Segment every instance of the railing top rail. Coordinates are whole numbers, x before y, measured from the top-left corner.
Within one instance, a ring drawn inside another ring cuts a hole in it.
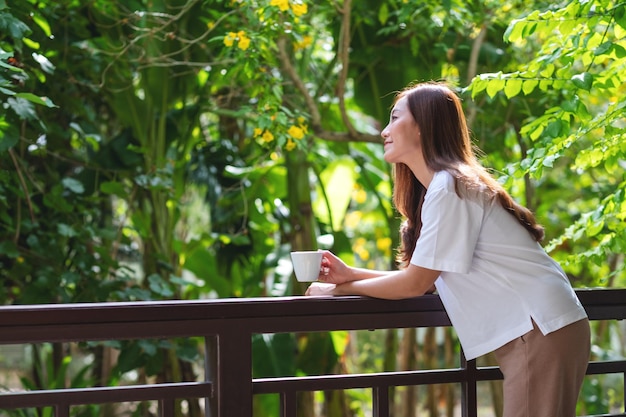
[[[428,295],[417,298],[393,301],[359,297],[279,297],[226,299],[91,303],[0,306],[0,344],[72,340],[89,340],[127,338],[171,337],[219,333],[230,327],[251,333],[261,333],[328,330],[336,329],[336,318],[340,316],[347,329],[389,328],[389,320],[384,317],[393,314],[395,327],[446,326],[449,322],[441,301],[437,295]],[[626,289],[579,289],[577,292],[591,319],[626,319]]]
[[[213,313],[211,317],[221,316],[227,318],[256,317],[261,316],[268,317],[284,315],[284,305],[289,304],[290,314],[309,316],[314,310],[316,315],[345,313],[354,314],[375,310],[382,313],[391,312],[423,312],[444,310],[439,297],[435,295],[427,295],[410,299],[398,300],[386,300],[355,296],[329,297],[272,297],[181,300],[85,303],[13,305],[0,306],[0,326],[7,324],[15,325],[17,320],[23,325],[33,324],[77,322],[97,323],[102,322],[146,320],[159,321],[164,319],[193,318],[205,318],[207,313]],[[626,301],[626,288],[586,288],[575,290],[584,305],[623,305]],[[50,314],[42,316],[43,311]]]
[[[220,318],[227,319],[284,317],[287,310],[290,316],[353,314],[370,313],[374,311],[381,313],[422,312],[436,312],[443,311],[443,306],[438,296],[429,295],[417,298],[392,301],[354,296],[340,297],[274,297],[152,301],[27,305],[16,305],[0,306],[0,326],[56,324],[81,323],[102,323],[148,321],[188,320],[212,318]]]

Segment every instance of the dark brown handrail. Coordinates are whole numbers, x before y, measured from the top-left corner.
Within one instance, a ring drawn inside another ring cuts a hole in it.
[[[218,417],[247,416],[252,415],[252,395],[264,393],[279,393],[281,398],[281,416],[287,417],[295,416],[297,391],[360,388],[372,388],[375,417],[389,416],[388,386],[442,383],[460,383],[462,387],[462,402],[463,416],[477,416],[476,382],[502,378],[497,367],[477,368],[475,361],[462,362],[459,369],[429,370],[377,373],[362,375],[335,375],[252,379],[252,355],[251,338],[252,334],[447,326],[451,325],[437,295],[429,295],[414,299],[391,301],[354,297],[295,297],[144,302],[10,306],[0,307],[0,344],[192,337],[205,337],[207,351],[206,381],[116,387],[102,387],[1,393],[0,409],[52,406],[56,417],[68,417],[70,405],[149,400],[159,401],[160,416],[171,416],[176,398],[207,398],[207,414]],[[583,289],[576,292],[592,320],[626,319],[626,289]],[[626,360],[591,363],[587,374],[617,373],[626,374]]]

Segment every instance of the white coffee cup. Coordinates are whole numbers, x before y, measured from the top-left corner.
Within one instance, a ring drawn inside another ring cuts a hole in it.
[[[311,282],[317,280],[320,272],[322,258],[323,254],[322,251],[295,251],[290,253],[296,278],[300,282]]]

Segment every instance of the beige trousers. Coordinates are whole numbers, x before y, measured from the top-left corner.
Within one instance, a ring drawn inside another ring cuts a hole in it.
[[[496,359],[504,376],[504,410],[503,417],[574,417],[576,413],[576,404],[588,364],[590,352],[590,334],[589,321],[584,319],[544,336],[534,323],[534,329],[522,336],[508,343],[495,351]]]

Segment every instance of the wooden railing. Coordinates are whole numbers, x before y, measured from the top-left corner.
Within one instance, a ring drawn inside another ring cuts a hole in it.
[[[455,383],[461,386],[461,408],[463,417],[477,417],[477,382],[501,379],[498,367],[477,367],[476,362],[462,360],[460,368],[375,373],[354,375],[327,375],[303,377],[252,378],[252,335],[259,334],[309,332],[341,330],[377,329],[451,326],[438,296],[428,295],[419,298],[397,301],[389,301],[356,297],[295,297],[182,301],[11,306],[0,307],[0,344],[20,344],[31,343],[203,337],[206,345],[205,380],[201,382],[178,382],[128,386],[10,392],[0,393],[0,410],[42,407],[53,407],[56,417],[68,417],[73,405],[152,401],[158,402],[160,416],[174,416],[175,400],[183,398],[206,398],[206,416],[221,417],[252,417],[252,397],[256,394],[280,394],[281,417],[294,417],[296,413],[296,392],[303,391],[337,390],[369,387],[372,391],[374,417],[389,417],[389,387],[428,384]],[[579,297],[592,320],[621,320],[626,318],[626,289],[576,290]],[[626,373],[626,360],[589,363],[588,374]],[[622,410],[616,416],[626,416],[626,411]]]

